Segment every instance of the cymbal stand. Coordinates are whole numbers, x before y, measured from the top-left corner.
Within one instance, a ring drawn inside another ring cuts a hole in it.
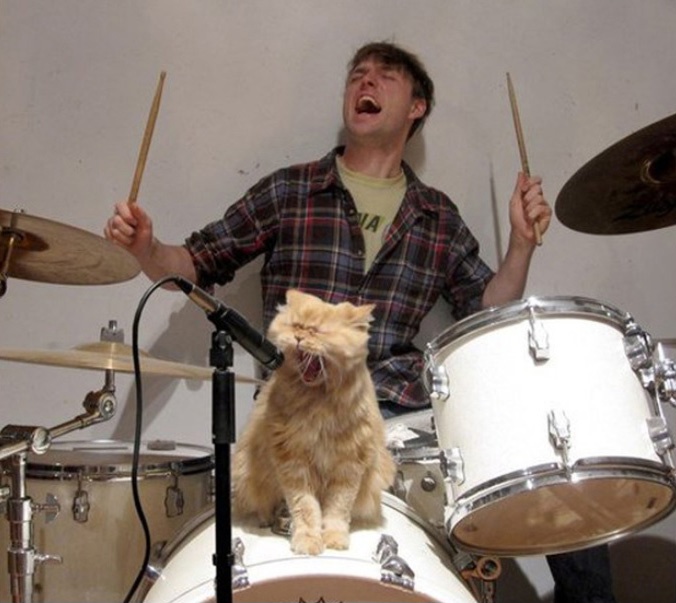
[[[114,414],[116,406],[112,371],[106,371],[106,384],[103,390],[88,393],[83,403],[86,412],[48,430],[42,427],[11,425],[5,426],[0,432],[0,461],[9,458],[8,464],[11,476],[11,490],[6,500],[7,518],[9,522],[10,542],[8,550],[8,568],[10,580],[12,603],[32,603],[35,566],[47,562],[62,563],[61,556],[36,552],[34,547],[33,528],[33,514],[37,511],[45,512],[47,522],[51,521],[59,514],[60,508],[57,498],[48,493],[46,503],[34,503],[27,493],[26,480],[27,452],[42,454],[47,451],[53,439],[75,430],[82,429],[94,424],[110,419]]]
[[[13,212],[10,222],[12,224],[8,227],[0,226],[0,241],[2,244],[0,247],[6,246],[5,254],[0,263],[0,297],[5,295],[7,288],[7,274],[9,270],[10,259],[16,243],[22,241],[24,237],[22,233],[16,229],[16,214],[22,212]],[[6,243],[2,242],[6,238]]]

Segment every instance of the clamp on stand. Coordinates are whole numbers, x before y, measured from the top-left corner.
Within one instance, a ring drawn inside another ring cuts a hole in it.
[[[466,553],[458,551],[454,557],[453,562],[459,570],[462,577],[469,586],[476,599],[482,603],[494,603],[496,600],[496,582],[502,571],[502,567],[499,559],[492,557],[482,557],[475,559]],[[480,581],[480,587],[475,582],[476,580]]]

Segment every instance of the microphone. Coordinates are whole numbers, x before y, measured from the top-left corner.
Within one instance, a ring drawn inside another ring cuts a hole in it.
[[[234,310],[226,306],[193,283],[183,277],[175,276],[174,280],[177,286],[198,306],[204,310],[209,320],[218,328],[224,330],[259,362],[267,368],[273,370],[280,366],[284,359],[282,352],[273,344],[249,324],[246,319]]]

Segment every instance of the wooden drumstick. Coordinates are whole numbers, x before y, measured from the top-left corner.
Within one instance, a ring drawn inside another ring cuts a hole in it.
[[[166,71],[161,71],[160,77],[149,115],[140,149],[135,172],[128,200],[128,204],[132,204],[136,202],[145,165],[159,109],[163,86],[166,75]]]
[[[509,72],[507,74],[507,80],[509,96],[512,113],[520,156],[523,174],[530,178],[530,171],[522,129],[514,90]],[[537,246],[542,245],[542,237],[539,223],[535,220],[533,227],[536,242]]]

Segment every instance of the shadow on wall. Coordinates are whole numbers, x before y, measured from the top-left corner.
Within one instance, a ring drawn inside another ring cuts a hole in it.
[[[674,533],[666,535],[673,540],[659,537],[638,534],[619,541],[611,546],[611,560],[613,573],[614,589],[619,603],[676,603],[676,545],[673,541]],[[676,525],[673,523],[664,525]]]
[[[173,313],[169,316],[166,328],[150,349],[146,350],[152,357],[202,367],[209,367],[209,352],[211,345],[211,338],[214,328],[205,316],[203,311],[187,299],[179,311]],[[233,282],[214,294],[227,306],[235,310],[247,319],[255,329],[261,325],[262,307],[257,262],[242,269]],[[173,377],[143,374],[142,378],[143,410],[143,426],[151,425],[156,417],[162,413],[175,395],[179,380]],[[120,417],[112,439],[131,440],[135,432],[136,412],[136,393],[133,387],[126,400],[119,406]],[[186,387],[193,392],[202,386],[203,382],[187,380]],[[241,349],[235,344],[235,357]],[[253,374],[246,377],[259,377]]]
[[[610,545],[614,593],[618,603],[676,603],[676,545],[667,538],[640,534],[631,535]],[[496,603],[554,603],[553,591],[540,596],[529,577],[515,559],[501,559],[502,573],[496,587]],[[667,535],[673,538],[673,534]]]

